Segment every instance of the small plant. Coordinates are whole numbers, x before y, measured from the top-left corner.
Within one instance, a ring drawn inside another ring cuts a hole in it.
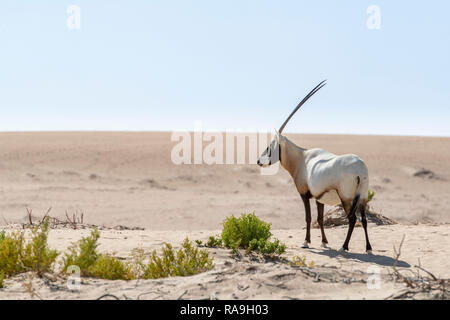
[[[0,289],[4,287],[4,283],[3,283],[5,276],[4,271],[1,270],[0,273]]]
[[[127,265],[120,260],[108,254],[100,254],[94,264],[90,267],[89,267],[87,272],[89,276],[97,278],[113,280],[130,280],[134,278]]]
[[[146,267],[145,262],[146,256],[147,256],[143,248],[136,248],[132,250],[131,255],[131,261],[127,263],[127,270],[130,279],[137,279],[141,278],[143,274]]]
[[[277,239],[276,239],[272,242],[271,242],[267,240],[260,239],[260,240],[253,239],[250,243],[248,249],[246,250],[250,251],[255,250],[265,255],[271,255],[273,254],[280,255],[284,253],[286,249],[286,245],[283,243],[279,243],[281,242]]]
[[[6,235],[3,231],[0,241],[0,271],[3,273],[4,277],[25,271],[21,262],[21,258],[23,249],[23,237],[20,232],[16,232]]]
[[[100,255],[97,252],[98,243],[97,243],[100,236],[98,229],[94,229],[88,237],[84,237],[76,243],[73,244],[69,249],[69,253],[66,253],[63,259],[63,272],[67,272],[67,268],[71,265],[75,265],[79,267],[82,276],[89,276],[89,269],[94,265]]]
[[[294,266],[305,267],[313,268],[314,266],[314,261],[310,261],[307,265],[306,261],[306,257],[304,256],[300,257],[298,256],[294,256],[292,260],[289,263]]]
[[[233,215],[225,219],[223,223],[223,229],[221,239],[224,246],[230,248],[235,252],[240,248],[247,249],[247,251],[258,251],[265,255],[270,255],[274,254],[279,255],[285,252],[286,246],[277,239],[272,242],[269,240],[272,235],[270,231],[271,224],[261,220],[253,213],[249,214],[242,214],[240,218],[237,218]]]
[[[375,191],[371,189],[369,189],[368,192],[368,198],[367,202],[369,202],[373,199],[375,195]]]
[[[221,247],[223,242],[221,237],[219,236],[210,236],[208,239],[206,246],[209,247]]]
[[[200,240],[195,240],[195,242],[197,245],[198,246],[202,246],[203,244],[204,243]]]
[[[30,240],[26,242],[22,233],[18,232],[13,232],[8,235],[3,231],[0,235],[0,271],[4,277],[13,275],[21,272],[32,271],[37,272],[38,276],[42,276],[43,273],[52,271],[52,266],[58,255],[58,251],[49,249],[47,242],[48,238],[49,226],[48,218],[45,218],[39,226],[34,227],[31,232],[32,236]]]
[[[37,272],[37,276],[42,276],[43,273],[51,271],[51,268],[56,259],[59,254],[56,250],[49,249],[47,241],[48,240],[49,224],[49,220],[47,216],[40,225],[32,229],[32,239],[27,244],[24,248],[21,254],[21,258],[23,265],[26,269],[31,270]]]
[[[177,276],[189,276],[210,270],[214,267],[213,258],[210,258],[207,250],[198,250],[187,237],[183,242],[181,247],[176,253],[171,244],[165,243],[160,257],[155,249],[151,255],[150,260],[144,271],[143,278],[146,279],[152,279]]]
[[[63,262],[63,272],[67,272],[67,268],[71,265],[75,265],[79,267],[82,276],[86,276],[104,279],[115,280],[130,280],[136,278],[137,268],[132,262],[126,263],[108,254],[99,254],[97,251],[100,234],[98,230],[94,229],[88,237],[84,237],[69,248],[69,253],[66,253]]]

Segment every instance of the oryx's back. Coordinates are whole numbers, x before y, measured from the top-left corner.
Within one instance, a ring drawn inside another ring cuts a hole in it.
[[[342,199],[352,199],[358,190],[361,195],[361,199],[367,199],[368,183],[368,170],[364,162],[357,156],[352,154],[342,155],[339,156],[322,149],[311,149],[306,152],[306,172],[310,193],[321,202],[330,205],[335,205],[340,203]]]

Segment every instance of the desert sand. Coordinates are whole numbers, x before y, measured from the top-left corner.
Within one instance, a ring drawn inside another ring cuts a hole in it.
[[[320,281],[280,261],[261,261],[244,255],[238,260],[225,249],[209,249],[215,258],[215,269],[189,278],[129,281],[110,281],[84,278],[81,291],[73,292],[67,289],[64,282],[49,283],[44,279],[33,278],[32,285],[37,295],[32,297],[23,285],[29,275],[23,274],[5,280],[5,288],[0,290],[0,299],[95,299],[108,292],[120,298],[141,299],[236,299],[289,299],[300,298],[323,299],[383,299],[403,289],[405,285],[389,280],[394,260],[393,245],[398,246],[403,235],[405,239],[398,267],[412,270],[417,263],[438,276],[449,278],[450,254],[449,238],[450,230],[450,138],[287,134],[292,141],[305,148],[320,147],[338,154],[356,153],[365,161],[369,169],[371,188],[377,192],[370,208],[398,222],[394,225],[384,226],[369,225],[369,235],[374,249],[372,257],[364,254],[364,239],[362,229],[356,227],[350,245],[350,252],[343,255],[336,254],[346,235],[346,226],[325,229],[331,248],[320,248],[320,232],[313,228],[311,249],[300,249],[304,236],[304,209],[300,198],[289,175],[281,169],[275,176],[262,176],[257,165],[174,165],[169,155],[176,142],[170,141],[170,133],[144,133],[92,132],[88,133],[50,132],[45,133],[0,133],[0,225],[4,228],[26,221],[27,207],[33,209],[33,216],[41,216],[51,207],[50,216],[64,218],[66,214],[83,213],[85,223],[103,226],[100,249],[126,259],[132,248],[141,247],[148,251],[160,248],[164,242],[180,243],[184,237],[203,240],[219,232],[220,224],[227,215],[254,212],[261,218],[273,224],[274,235],[287,244],[286,259],[304,255],[308,261],[314,261],[316,270],[322,275]],[[88,233],[88,230],[73,230],[69,227],[50,231],[50,246],[61,250]],[[368,266],[380,268],[381,284],[380,289],[367,289]],[[140,227],[146,230],[113,230],[114,226]],[[313,219],[317,216],[312,205]]]

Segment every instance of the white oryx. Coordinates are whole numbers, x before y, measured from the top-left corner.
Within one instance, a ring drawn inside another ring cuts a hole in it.
[[[356,210],[360,209],[362,224],[364,229],[366,241],[366,251],[370,254],[372,249],[369,240],[367,230],[366,210],[368,197],[368,170],[365,164],[358,156],[351,154],[339,156],[318,148],[310,149],[305,149],[298,146],[281,134],[288,121],[303,104],[314,94],[326,84],[322,81],[302,100],[285,121],[270,144],[257,161],[258,165],[265,167],[280,161],[283,168],[287,170],[292,177],[305,206],[307,230],[303,248],[307,248],[310,241],[310,232],[311,218],[310,199],[315,197],[318,211],[318,223],[321,229],[322,239],[322,246],[326,247],[328,242],[325,235],[323,224],[324,203],[331,206],[342,204],[349,221],[349,226],[347,236],[343,245],[339,251],[348,250],[348,246],[356,220]]]

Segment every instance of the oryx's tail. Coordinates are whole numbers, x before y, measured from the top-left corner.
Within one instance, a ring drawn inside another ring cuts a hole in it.
[[[359,176],[357,176],[357,187],[355,196],[352,201],[351,210],[350,208],[349,216],[352,216],[356,214],[356,212],[360,199],[360,190],[361,180]]]

